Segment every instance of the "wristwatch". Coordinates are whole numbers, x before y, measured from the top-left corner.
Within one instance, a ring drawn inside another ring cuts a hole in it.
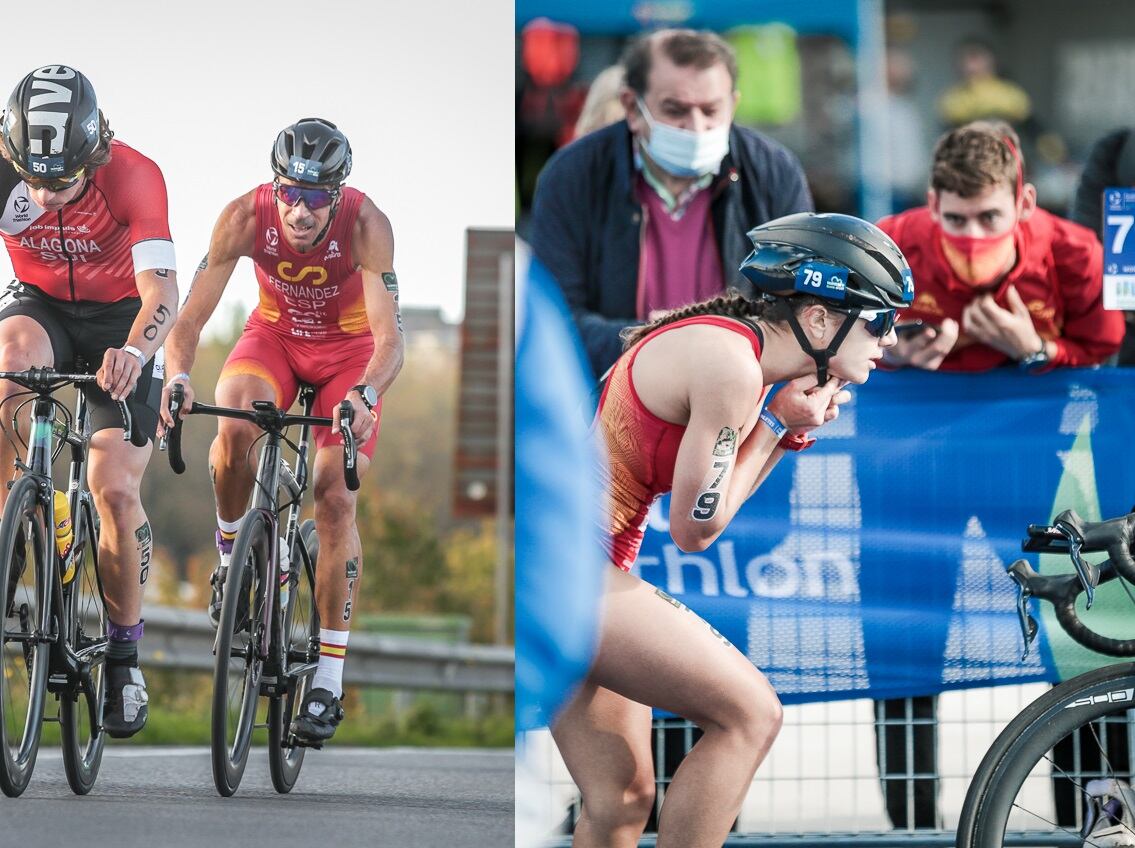
[[[1050,361],[1050,357],[1047,351],[1046,343],[1042,340],[1041,348],[1037,351],[1019,360],[1018,364],[1021,370],[1028,372],[1034,372],[1043,368],[1048,365]]]
[[[366,384],[360,384],[352,387],[352,391],[357,392],[361,398],[368,411],[373,411],[378,404],[379,400],[378,394],[374,387]]]

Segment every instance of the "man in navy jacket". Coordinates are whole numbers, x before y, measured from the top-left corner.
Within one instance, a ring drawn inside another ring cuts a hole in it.
[[[648,320],[655,313],[699,300],[731,287],[746,291],[750,286],[736,271],[751,248],[746,232],[771,219],[814,208],[800,163],[791,152],[762,134],[731,124],[736,103],[737,64],[731,47],[714,33],[663,29],[635,40],[623,56],[627,82],[620,95],[627,119],[585,136],[553,155],[540,176],[534,200],[529,233],[532,250],[558,282],[571,309],[596,377],[602,375],[622,351],[621,330]]]

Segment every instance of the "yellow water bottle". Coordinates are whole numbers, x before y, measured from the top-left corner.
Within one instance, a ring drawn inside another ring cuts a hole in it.
[[[55,490],[53,504],[56,546],[59,553],[61,566],[63,572],[62,579],[63,584],[69,583],[74,576],[75,566],[71,556],[73,539],[73,530],[68,498],[65,493]]]

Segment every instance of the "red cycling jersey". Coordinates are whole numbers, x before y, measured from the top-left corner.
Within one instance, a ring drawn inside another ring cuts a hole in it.
[[[642,402],[635,389],[632,371],[635,360],[643,345],[660,334],[678,328],[697,324],[717,326],[744,335],[750,340],[755,357],[760,358],[763,341],[752,326],[724,316],[700,315],[667,324],[651,333],[622,355],[613,367],[600,399],[597,420],[605,440],[608,457],[605,488],[609,496],[610,518],[606,529],[609,539],[609,552],[614,564],[623,570],[629,571],[638,553],[644,534],[648,511],[656,497],[671,490],[678,450],[687,426],[666,421],[653,414]]]
[[[134,275],[149,269],[175,269],[174,251],[168,224],[166,187],[161,171],[154,162],[118,140],[111,141],[111,160],[95,172],[77,198],[60,210],[49,213],[33,201],[26,186],[9,162],[0,161],[0,230],[18,279],[59,300],[110,302],[139,296]]]
[[[256,189],[256,236],[252,256],[260,289],[260,302],[250,318],[250,324],[259,324],[287,336],[314,339],[351,339],[370,334],[363,293],[362,274],[351,255],[352,233],[365,195],[356,189],[344,187],[335,216],[319,247],[305,255],[291,249],[280,233],[283,227],[271,182]]]

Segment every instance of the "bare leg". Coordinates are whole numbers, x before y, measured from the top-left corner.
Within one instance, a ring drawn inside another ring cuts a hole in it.
[[[218,434],[211,446],[209,459],[218,512],[223,521],[237,522],[246,512],[255,477],[257,456],[249,449],[262,431],[250,422],[218,417]],[[274,390],[266,380],[252,375],[236,375],[225,379],[218,383],[215,394],[218,405],[250,409],[253,400],[268,400],[279,403]]]
[[[19,371],[34,367],[53,365],[53,353],[47,333],[40,324],[28,316],[16,315],[0,321],[0,371]],[[15,476],[14,462],[16,458],[16,446],[0,433],[0,510],[6,501],[9,491],[5,483]],[[14,392],[24,391],[20,387],[8,381],[0,381],[0,420],[10,432],[11,419],[18,403],[7,401]]]
[[[676,772],[662,806],[657,848],[720,848],[736,816],[758,765],[762,762],[781,726],[782,708],[768,681],[742,654],[712,631],[704,621],[637,577],[612,569],[603,603],[599,650],[588,681],[639,703],[648,704],[688,718],[705,731]],[[602,760],[595,764],[581,763],[582,772],[572,774],[582,786],[605,782]]]
[[[651,709],[586,680],[554,722],[552,732],[557,745],[582,794],[583,801],[582,814],[576,825],[573,841],[574,848],[635,848],[647,822],[655,796],[651,749]]]
[[[153,548],[151,531],[140,500],[140,483],[152,450],[152,443],[141,449],[123,440],[121,427],[97,431],[92,437],[88,478],[90,488],[101,523],[99,550],[99,569],[105,591],[108,615],[115,623],[125,626],[136,624],[140,619],[143,592]]]
[[[315,518],[319,539],[319,554],[316,572],[316,601],[322,628],[348,631],[362,571],[361,547],[356,524],[356,493],[347,489],[343,475],[341,447],[330,445],[317,450],[314,465],[314,482]],[[361,479],[369,467],[369,459],[360,453],[357,462],[358,475]]]

